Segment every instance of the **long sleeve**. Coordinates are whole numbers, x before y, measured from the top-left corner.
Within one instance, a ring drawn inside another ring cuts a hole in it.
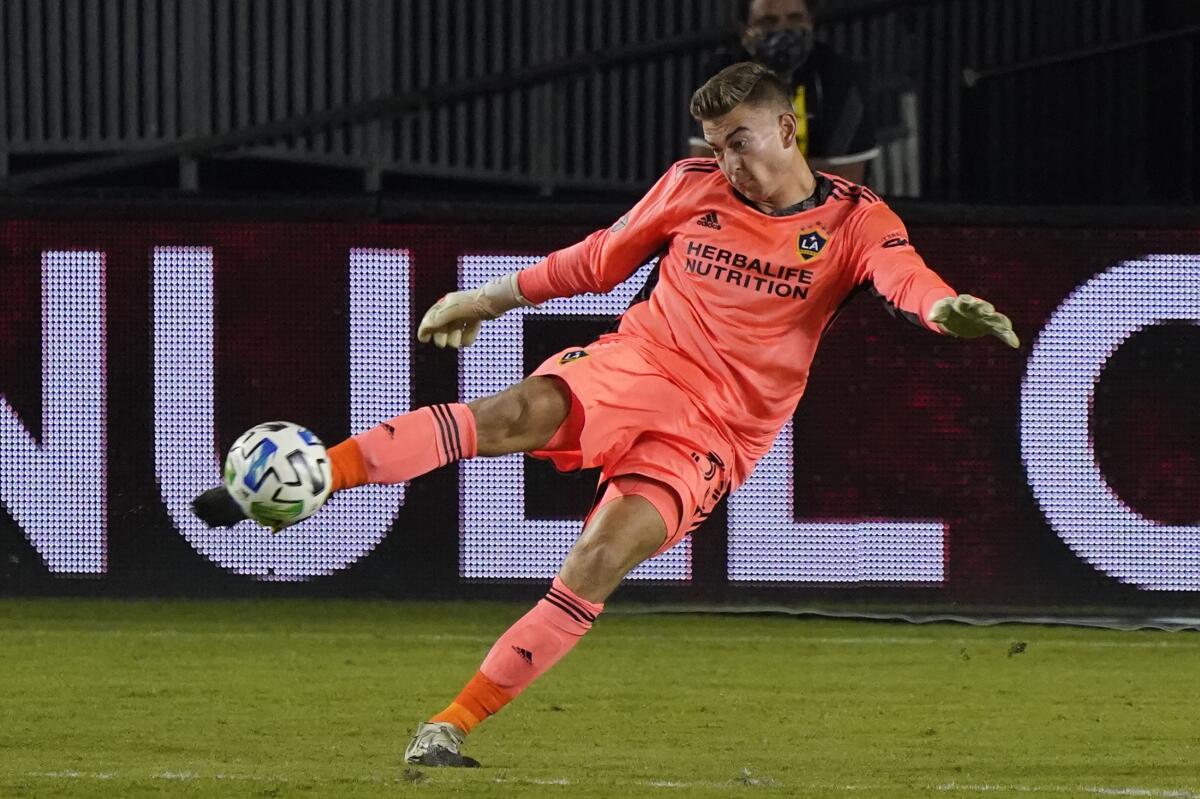
[[[908,233],[898,216],[883,203],[871,204],[865,211],[856,232],[855,245],[858,249],[855,261],[856,283],[866,285],[883,300],[892,314],[898,314],[914,324],[942,333],[937,326],[927,321],[928,314],[934,303],[943,298],[956,296],[956,292],[935,272],[929,268],[908,240]]]
[[[573,296],[584,293],[606,293],[624,281],[643,264],[667,245],[670,227],[671,198],[679,181],[677,166],[673,166],[632,209],[609,228],[594,232],[582,241],[551,254],[543,260],[519,273],[518,280],[522,295],[532,303],[538,304],[552,298]]]

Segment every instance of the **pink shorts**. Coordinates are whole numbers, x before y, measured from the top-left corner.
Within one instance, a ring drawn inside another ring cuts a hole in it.
[[[666,485],[670,493],[624,480],[607,486],[597,505],[628,492],[643,496],[653,503],[667,523],[667,536],[658,553],[668,550],[705,520],[730,486],[725,464],[731,463],[732,451],[727,441],[690,398],[630,345],[619,341],[600,341],[583,348],[569,348],[549,358],[534,371],[533,375],[553,375],[563,380],[573,394],[572,411],[546,447],[529,454],[550,460],[561,472],[600,466],[602,485],[620,476],[637,475]]]

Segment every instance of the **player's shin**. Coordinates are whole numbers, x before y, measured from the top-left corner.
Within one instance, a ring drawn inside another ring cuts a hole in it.
[[[594,620],[603,609],[603,604],[591,602],[580,597],[556,577],[549,591],[537,605],[509,628],[496,642],[486,657],[477,673],[454,701],[430,721],[452,723],[466,734],[483,720],[498,711],[567,654],[591,627]]]
[[[477,449],[475,417],[466,404],[455,403],[429,406],[391,419],[329,449],[332,475],[332,490],[337,491],[365,484],[392,484],[407,481],[455,461],[475,457]]]

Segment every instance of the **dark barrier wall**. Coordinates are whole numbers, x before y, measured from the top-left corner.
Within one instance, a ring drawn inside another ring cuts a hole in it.
[[[446,291],[519,266],[588,232],[569,226],[9,221],[0,228],[0,395],[0,575],[5,592],[384,594],[398,596],[486,596],[523,591],[554,573],[593,494],[595,474],[560,476],[545,464],[521,457],[473,461],[397,487],[372,487],[338,496],[321,515],[276,537],[247,524],[233,531],[205,531],[185,510],[190,496],[217,481],[219,455],[245,427],[271,418],[303,421],[329,443],[411,407],[496,391],[562,347],[584,344],[606,329],[641,284],[637,277],[609,296],[559,301],[488,324],[478,343],[460,356],[415,344],[413,333],[420,313]],[[825,337],[801,408],[753,477],[690,540],[640,570],[628,593],[683,599],[800,601],[864,600],[946,607],[951,604],[1147,608],[1200,606],[1200,435],[1195,378],[1200,365],[1200,231],[918,226],[910,237],[954,287],[986,297],[1012,316],[1024,346],[1016,353],[993,341],[965,342],[940,337],[891,317],[867,294],[853,301]]]

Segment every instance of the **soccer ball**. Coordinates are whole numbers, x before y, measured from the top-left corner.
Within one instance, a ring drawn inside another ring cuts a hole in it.
[[[294,423],[278,421],[258,425],[245,432],[232,446],[225,461],[224,476],[227,490],[249,518],[276,531],[304,520],[318,510],[329,495],[332,478],[325,446],[311,431]]]

